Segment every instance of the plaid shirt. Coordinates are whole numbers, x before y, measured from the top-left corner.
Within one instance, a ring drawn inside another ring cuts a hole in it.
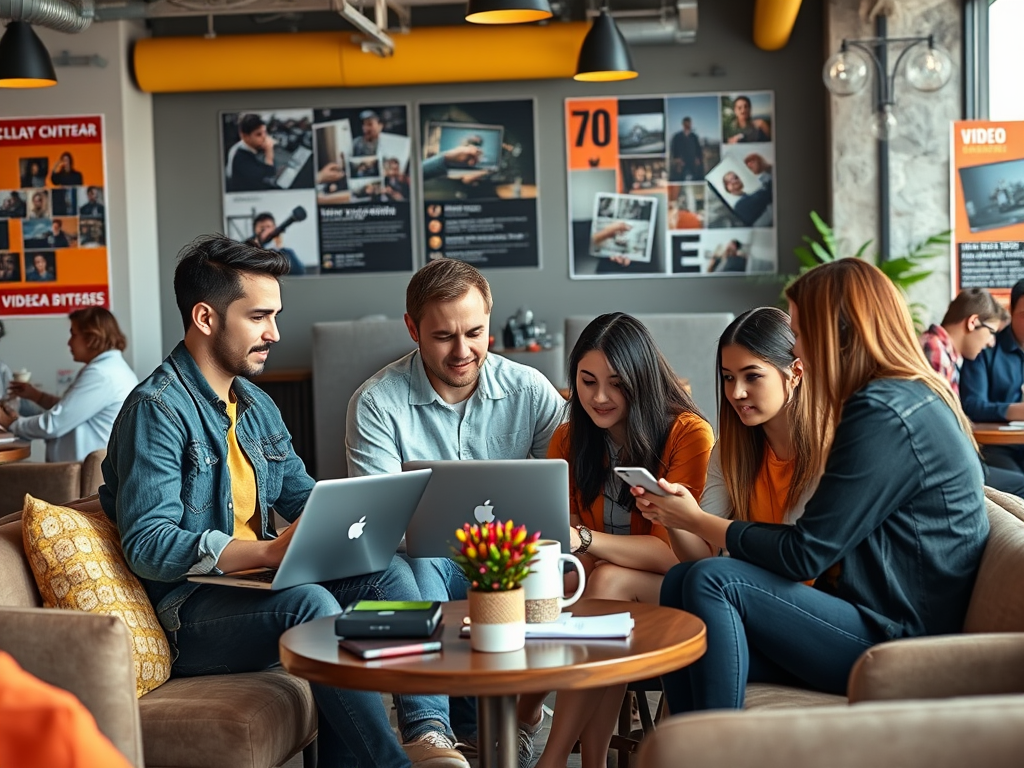
[[[921,342],[925,356],[932,367],[948,380],[953,391],[959,395],[960,368],[964,359],[955,350],[948,332],[940,325],[932,324],[921,337]]]

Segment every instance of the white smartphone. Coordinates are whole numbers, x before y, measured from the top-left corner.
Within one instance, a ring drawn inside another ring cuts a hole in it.
[[[658,485],[658,482],[648,470],[642,467],[615,467],[614,471],[616,475],[633,487],[639,487],[643,488],[648,492],[658,496],[667,496],[666,492]]]

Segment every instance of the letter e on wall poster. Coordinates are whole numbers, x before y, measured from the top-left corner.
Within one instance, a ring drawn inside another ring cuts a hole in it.
[[[110,272],[107,231],[104,139],[102,115],[0,119],[0,317],[64,316],[77,309],[90,306],[110,307]]]

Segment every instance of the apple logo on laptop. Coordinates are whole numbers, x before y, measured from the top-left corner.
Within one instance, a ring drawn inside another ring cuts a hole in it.
[[[366,516],[364,515],[361,519],[351,525],[348,530],[348,539],[357,539],[362,535],[365,524]]]
[[[493,511],[493,507],[488,499],[481,505],[476,506],[474,510],[474,518],[480,523],[487,523],[492,522],[495,518]]]

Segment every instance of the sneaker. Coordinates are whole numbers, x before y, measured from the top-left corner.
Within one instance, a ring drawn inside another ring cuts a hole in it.
[[[413,766],[420,768],[470,768],[469,763],[460,751],[456,749],[455,744],[448,736],[439,731],[432,730],[426,732],[413,741],[402,745]]]
[[[473,759],[478,758],[479,752],[476,735],[472,737],[458,738],[455,743],[455,748],[459,750],[467,759]]]
[[[531,726],[520,722],[518,724],[517,742],[518,746],[518,768],[530,768],[534,758],[535,746],[535,741],[543,726],[544,720],[545,710],[542,709],[541,718],[537,723]]]

